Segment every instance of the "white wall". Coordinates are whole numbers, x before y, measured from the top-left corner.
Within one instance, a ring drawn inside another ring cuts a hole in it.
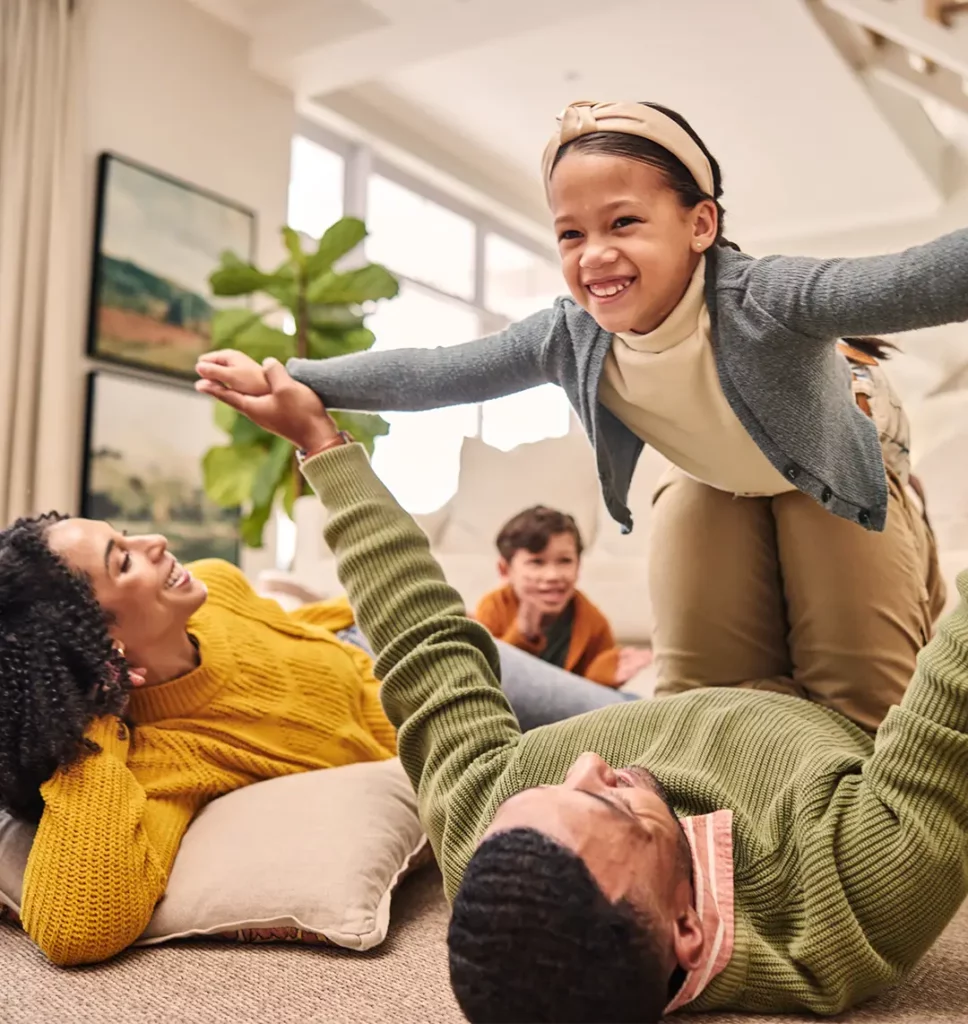
[[[76,292],[64,298],[77,312],[66,319],[74,336],[64,339],[63,383],[45,414],[38,455],[42,465],[37,484],[37,506],[76,512],[79,498],[82,445],[87,291],[90,283],[96,163],[100,151],[111,150],[235,200],[257,211],[260,259],[269,262],[279,257],[278,228],[285,223],[291,138],[295,122],[294,100],[290,93],[249,70],[247,38],[183,0],[81,0],[79,13],[85,19],[80,68],[74,148],[82,150],[84,173],[76,188],[77,225]]]

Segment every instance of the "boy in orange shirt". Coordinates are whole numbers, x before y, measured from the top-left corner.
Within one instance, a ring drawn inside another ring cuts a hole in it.
[[[652,661],[652,651],[617,647],[611,628],[601,611],[576,588],[583,548],[581,535],[572,516],[538,505],[516,515],[501,530],[496,541],[500,557],[498,568],[505,585],[482,598],[474,616],[497,638],[557,666],[605,686],[620,687]]]

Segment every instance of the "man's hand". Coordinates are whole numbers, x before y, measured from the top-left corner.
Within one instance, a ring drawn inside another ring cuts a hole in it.
[[[338,429],[317,395],[308,387],[293,380],[282,365],[275,359],[267,359],[261,368],[252,360],[238,353],[232,354],[241,356],[240,360],[232,360],[231,374],[220,373],[218,380],[208,376],[196,382],[195,390],[214,397],[240,412],[260,427],[289,441],[298,448],[311,453],[338,436]],[[224,364],[209,364],[225,369]]]
[[[653,651],[646,649],[640,649],[629,647],[620,649],[615,678],[616,685],[623,685],[632,679],[636,674],[649,666],[653,659]]]
[[[196,373],[202,378],[243,394],[251,396],[268,395],[269,391],[263,368],[254,359],[237,350],[227,349],[206,353],[199,358],[196,364]]]

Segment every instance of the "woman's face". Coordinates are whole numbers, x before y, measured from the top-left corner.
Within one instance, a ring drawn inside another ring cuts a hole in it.
[[[572,151],[565,154],[551,176],[550,197],[564,276],[573,297],[606,331],[647,333],[655,329],[673,311],[685,292],[703,252],[716,242],[717,212],[714,202],[705,200],[692,209],[684,208],[660,169],[626,157]]]
[[[206,587],[182,567],[168,550],[166,539],[160,535],[125,536],[105,522],[74,518],[54,524],[47,533],[49,548],[74,569],[84,573],[91,581],[98,604],[113,620],[110,634],[123,643],[131,656],[146,655],[169,637],[184,631],[189,617],[206,601]]]

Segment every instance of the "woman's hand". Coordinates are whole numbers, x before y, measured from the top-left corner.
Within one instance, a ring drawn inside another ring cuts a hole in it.
[[[197,367],[203,378],[195,383],[196,390],[214,397],[240,412],[260,427],[289,441],[298,448],[310,453],[319,449],[339,436],[338,429],[317,395],[310,388],[293,380],[278,360],[268,358],[261,367],[242,353],[217,353],[227,361],[217,363],[204,356]],[[201,373],[204,362],[206,373]]]

